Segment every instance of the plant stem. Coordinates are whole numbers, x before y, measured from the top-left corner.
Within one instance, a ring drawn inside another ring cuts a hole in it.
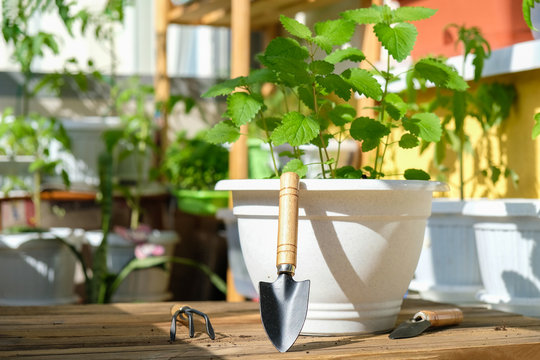
[[[41,225],[41,203],[40,194],[41,174],[39,170],[35,170],[33,178],[34,183],[33,186],[34,188],[32,196],[32,201],[34,205],[34,226],[36,227],[40,227]]]
[[[382,168],[384,161],[384,159],[389,142],[389,135],[387,135],[384,144],[383,151],[381,157],[380,164],[378,164],[378,160],[380,148],[380,143],[377,147],[377,150],[375,162],[375,167],[374,167],[376,174],[376,178],[379,179],[382,172]],[[385,99],[387,95],[388,91],[388,85],[389,81],[388,76],[383,77],[385,80],[384,89],[381,101],[381,108],[379,114],[379,121],[384,124],[385,110]],[[388,54],[387,59],[387,67],[386,72],[389,73],[390,71],[390,54]],[[377,165],[379,165],[379,169],[377,169]]]

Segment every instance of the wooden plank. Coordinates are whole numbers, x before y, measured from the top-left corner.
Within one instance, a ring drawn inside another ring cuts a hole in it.
[[[434,358],[455,359],[504,359],[508,358],[535,359],[540,352],[540,320],[476,307],[463,308],[465,314],[463,324],[438,330],[429,330],[420,336],[408,339],[390,340],[386,334],[369,334],[354,336],[326,337],[301,336],[288,353],[279,354],[268,340],[260,322],[258,304],[251,302],[236,303],[216,302],[192,302],[191,306],[208,314],[216,332],[216,340],[212,341],[205,333],[202,322],[197,321],[195,338],[189,338],[186,326],[178,325],[176,342],[169,343],[170,312],[171,303],[90,305],[78,305],[43,307],[0,307],[0,358],[29,357],[44,359],[72,358],[83,359],[164,359],[189,357],[202,358],[234,358],[253,359],[270,358],[279,356],[289,360],[308,356],[318,359],[356,359],[360,358],[387,359],[430,359]],[[436,309],[449,306],[418,300],[406,300],[397,322],[403,321],[422,308]]]

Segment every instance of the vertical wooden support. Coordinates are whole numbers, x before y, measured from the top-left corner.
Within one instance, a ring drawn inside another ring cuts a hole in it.
[[[372,63],[379,62],[381,46],[373,31],[373,25],[365,25],[362,42],[362,50],[367,59]],[[374,100],[369,98],[360,98],[357,102],[356,107],[358,116],[367,116],[373,118],[375,115],[373,108],[376,104]],[[382,6],[383,0],[360,0],[360,4],[363,7],[369,7],[372,5]],[[362,152],[362,156],[359,156],[359,162],[356,167],[360,167],[368,163],[368,155]],[[368,67],[366,62],[361,63],[361,67]],[[357,143],[360,148],[362,143]]]
[[[250,0],[231,0],[231,78],[249,75],[250,67]],[[247,136],[243,135],[232,145],[229,160],[229,177],[232,179],[244,179],[248,177],[248,164],[247,141]],[[234,283],[232,273],[229,268],[227,276],[227,301],[243,301],[244,299],[241,295],[237,293],[234,287]],[[247,125],[243,125],[240,130],[242,134],[247,134],[248,130]]]
[[[155,0],[155,19],[156,41],[156,73],[154,82],[155,92],[155,99],[156,103],[164,103],[170,98],[170,82],[167,71],[167,38],[168,16],[171,5],[170,0]],[[160,143],[161,153],[163,153],[167,147],[168,143],[168,122],[167,113],[163,107],[160,110]]]

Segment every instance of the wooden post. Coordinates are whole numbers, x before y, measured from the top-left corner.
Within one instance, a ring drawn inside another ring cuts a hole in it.
[[[167,38],[168,16],[171,7],[170,0],[155,0],[155,19],[156,41],[156,73],[154,82],[155,90],[155,99],[156,103],[160,102],[164,103],[170,98],[170,82],[167,71]],[[168,144],[168,117],[164,105],[160,110],[160,115],[159,124],[161,129],[160,134],[160,145],[161,153],[159,157],[163,154]]]
[[[362,42],[362,50],[366,58],[372,63],[376,63],[380,58],[381,45],[373,32],[373,25],[365,25]],[[357,102],[356,107],[358,116],[367,116],[373,118],[375,114],[373,108],[376,104],[374,100],[369,98],[360,98]],[[383,1],[381,0],[361,0],[360,2],[362,7],[369,7],[372,5],[382,5]],[[362,155],[358,157],[359,160],[357,166],[359,168],[368,162],[368,154],[362,153],[361,150],[361,144],[359,141],[358,146],[360,147],[360,151]],[[367,63],[361,63],[361,67],[367,68]]]
[[[231,0],[231,78],[249,75],[250,67],[250,0]],[[248,164],[247,141],[247,136],[241,135],[239,139],[232,145],[229,158],[229,177],[232,179],[244,179],[248,177]],[[227,301],[241,301],[246,300],[235,291],[232,273],[229,268],[227,276]],[[244,125],[240,128],[241,134],[247,134],[248,130],[248,126]]]

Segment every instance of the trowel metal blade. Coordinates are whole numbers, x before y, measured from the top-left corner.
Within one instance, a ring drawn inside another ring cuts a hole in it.
[[[425,330],[431,326],[430,321],[426,320],[417,321],[411,320],[407,320],[399,325],[393,330],[389,336],[390,339],[396,339],[414,337],[420,334]]]
[[[295,342],[304,324],[307,313],[309,296],[310,281],[306,280],[298,282],[294,281],[291,275],[286,273],[281,273],[274,283],[262,282],[259,283],[260,293],[260,307],[262,322],[266,332],[273,345],[281,352],[286,352]]]

